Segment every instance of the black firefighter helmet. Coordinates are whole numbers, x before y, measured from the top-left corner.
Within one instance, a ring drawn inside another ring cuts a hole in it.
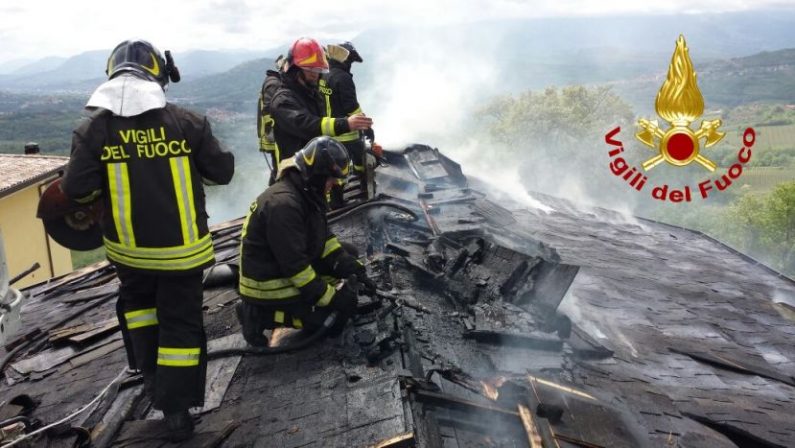
[[[349,51],[349,55],[346,62],[357,62],[361,63],[364,61],[354,46],[350,41],[346,41],[338,45],[344,48]]]
[[[339,142],[327,136],[321,136],[313,139],[302,149],[295,156],[295,163],[304,180],[316,183],[321,183],[330,177],[342,179],[348,175],[351,160],[345,146]]]
[[[150,43],[144,40],[126,40],[117,45],[111,53],[107,61],[106,72],[109,80],[122,73],[131,73],[142,78],[157,82],[164,88],[169,82],[179,82],[181,77],[171,55],[170,51],[165,51],[165,60],[159,50]]]

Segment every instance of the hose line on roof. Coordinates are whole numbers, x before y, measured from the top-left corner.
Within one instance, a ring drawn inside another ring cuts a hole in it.
[[[331,224],[367,208],[378,207],[390,207],[401,211],[410,215],[414,221],[418,220],[418,217],[415,211],[404,205],[398,203],[382,200],[372,200],[370,201],[364,202],[351,206],[350,208],[333,211],[328,213],[329,218],[327,223]]]

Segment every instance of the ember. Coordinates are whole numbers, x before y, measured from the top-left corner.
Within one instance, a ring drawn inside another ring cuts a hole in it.
[[[507,379],[503,376],[498,376],[493,378],[485,380],[480,381],[481,386],[483,395],[492,400],[495,401],[499,398],[499,388],[504,384]]]

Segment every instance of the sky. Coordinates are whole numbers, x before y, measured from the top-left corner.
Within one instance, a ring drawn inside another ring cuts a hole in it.
[[[0,7],[0,63],[22,59],[33,60],[48,56],[68,57],[85,51],[112,48],[120,41],[133,37],[148,39],[160,48],[181,51],[195,49],[232,49],[267,50],[291,41],[296,37],[306,35],[322,39],[349,39],[366,29],[396,25],[441,25],[471,22],[486,19],[591,16],[674,13],[731,12],[755,9],[795,6],[795,0],[671,0],[656,2],[629,0],[604,1],[582,0],[537,1],[505,0],[386,0],[282,1],[220,0],[168,1],[141,0],[119,3],[96,0],[61,2],[50,0],[28,0],[24,2],[5,2]]]

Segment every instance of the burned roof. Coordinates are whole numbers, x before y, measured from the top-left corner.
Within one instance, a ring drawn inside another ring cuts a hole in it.
[[[0,197],[6,196],[28,186],[45,179],[60,170],[64,168],[68,161],[68,157],[58,156],[28,155],[22,155],[0,154]]]
[[[538,194],[543,209],[496,197],[488,185],[463,176],[459,166],[431,147],[416,145],[387,155],[387,163],[376,170],[376,198],[330,214],[334,231],[366,254],[368,270],[380,287],[377,297],[362,297],[357,317],[340,337],[323,339],[302,350],[271,356],[233,356],[210,361],[205,408],[193,411],[199,416],[198,435],[182,446],[387,447],[627,447],[650,446],[716,447],[795,446],[795,345],[795,285],[793,281],[702,234]],[[0,420],[23,412],[26,425],[55,422],[95,398],[109,384],[113,384],[95,406],[39,437],[40,446],[70,446],[76,440],[92,440],[96,446],[165,446],[156,413],[143,395],[139,378],[123,373],[126,363],[113,306],[119,284],[112,267],[104,262],[26,291],[29,297],[22,316],[25,333],[10,349],[14,357],[4,368],[6,385],[0,397]],[[204,307],[210,351],[243,345],[232,307],[239,299],[228,271],[220,266],[207,274]],[[241,219],[214,227],[213,235],[219,266],[237,263]],[[272,347],[302,338],[301,332],[276,330],[271,337]]]

